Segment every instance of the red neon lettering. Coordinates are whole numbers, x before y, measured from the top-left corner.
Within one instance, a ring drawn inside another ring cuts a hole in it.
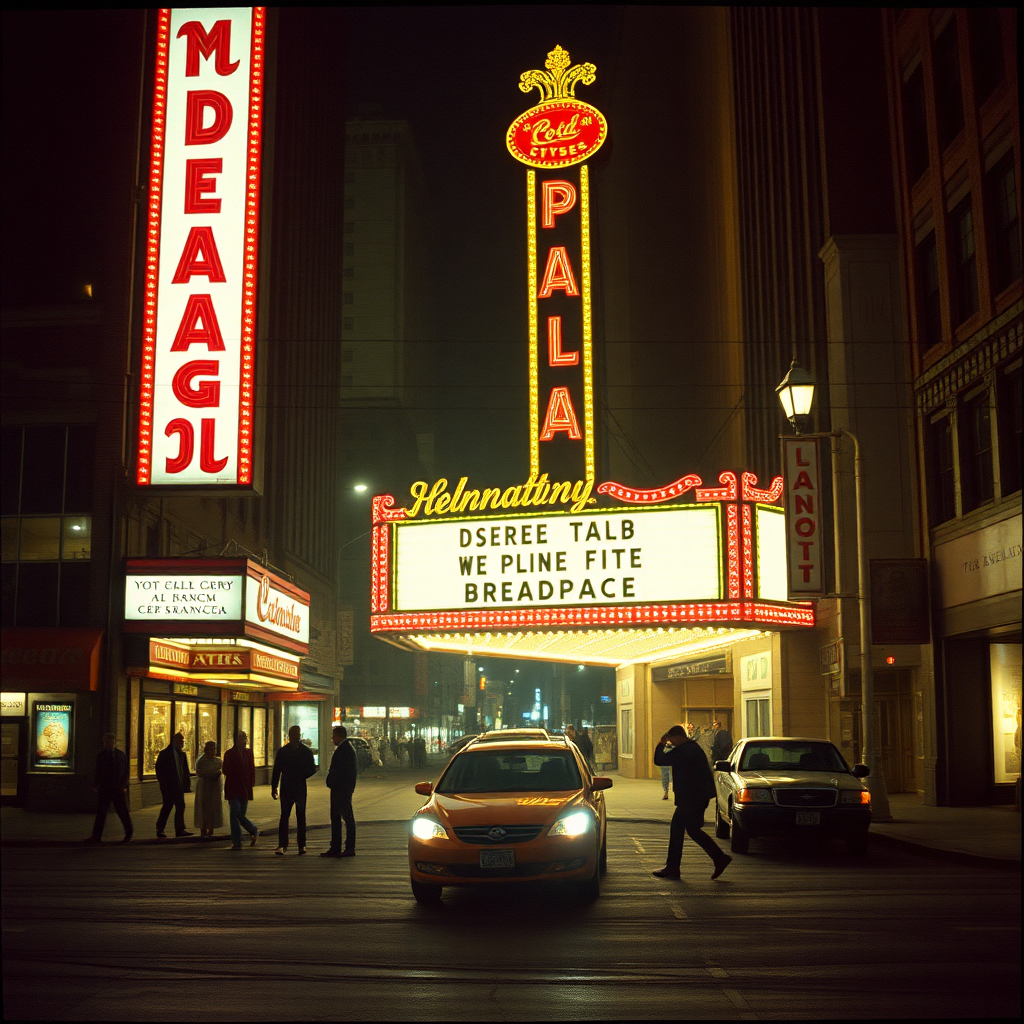
[[[813,495],[795,495],[795,513],[801,513],[805,512],[812,515],[815,513],[814,506],[814,500]]]
[[[811,490],[816,490],[815,486],[811,481],[808,475],[805,471],[801,471],[798,476],[792,488],[794,491],[802,487],[805,487]]]
[[[553,439],[555,433],[564,431],[570,439],[577,440],[582,438],[577,419],[569,392],[568,387],[557,387],[552,390],[543,428],[540,434],[540,440],[545,441]]]
[[[808,466],[812,464],[808,461],[803,460],[802,448],[797,447],[796,452],[796,466]]]
[[[571,182],[562,180],[542,181],[542,223],[544,228],[554,228],[556,216],[570,211],[575,205],[577,198],[576,188]]]
[[[192,461],[194,450],[194,431],[191,423],[183,418],[178,418],[169,422],[164,431],[165,436],[169,437],[176,432],[179,436],[179,453],[175,459],[166,458],[166,473],[171,474],[177,474],[186,469]]]
[[[803,518],[795,521],[794,526],[795,532],[802,537],[808,537],[813,536],[816,531],[816,523],[813,519]]]
[[[221,93],[213,90],[197,90],[187,92],[186,110],[185,145],[202,145],[215,143],[223,138],[231,127],[233,116],[233,110],[229,99]],[[211,109],[214,115],[211,123],[205,127],[203,123],[206,109]]]
[[[173,392],[181,403],[190,407],[218,407],[220,398],[220,382],[216,380],[199,381],[197,386],[193,388],[192,383],[195,377],[216,375],[219,370],[219,361],[211,360],[196,360],[185,364],[176,372],[172,381]]]
[[[548,316],[548,357],[550,366],[565,366],[578,365],[580,352],[563,352],[561,346],[561,316]]]
[[[192,276],[206,276],[210,283],[227,281],[214,238],[212,228],[207,226],[196,226],[191,229],[171,283],[180,284],[187,283]],[[220,200],[216,200],[219,206]]]
[[[215,420],[203,418],[201,422],[200,468],[203,472],[212,473],[220,472],[228,462],[228,456],[216,460],[214,456],[215,443],[214,439],[215,427]]]
[[[810,583],[810,575],[814,568],[814,565],[801,564],[798,568],[802,571],[803,576],[802,583]]]
[[[810,549],[813,547],[815,542],[811,541],[798,541],[797,544],[802,550],[802,557],[806,560],[811,559]]]
[[[230,64],[230,40],[231,24],[230,20],[222,20],[215,23],[208,34],[199,20],[185,23],[179,30],[176,38],[187,37],[186,66],[185,77],[195,77],[199,75],[199,55],[208,60],[215,53],[215,70],[218,75],[225,76],[232,74],[239,68],[240,60]]]
[[[192,344],[205,342],[209,351],[226,351],[210,294],[189,295],[186,308],[170,351],[187,351]]]
[[[577,288],[565,246],[555,246],[550,249],[543,279],[538,294],[538,298],[545,298],[550,297],[554,290],[562,288],[567,296],[578,296],[579,292]]]

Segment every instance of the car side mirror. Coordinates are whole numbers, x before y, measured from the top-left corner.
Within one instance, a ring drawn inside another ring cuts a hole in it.
[[[606,777],[601,777],[595,776],[592,780],[592,788],[594,791],[610,789],[613,785],[613,779]]]
[[[855,764],[852,769],[853,777],[862,778],[869,776],[870,770],[866,764]]]
[[[433,784],[430,782],[422,782],[415,785],[415,792],[420,795],[427,797],[431,795],[433,791]]]
[[[731,763],[727,760],[719,760],[715,762],[714,767],[715,771],[724,772],[730,772],[732,769]]]

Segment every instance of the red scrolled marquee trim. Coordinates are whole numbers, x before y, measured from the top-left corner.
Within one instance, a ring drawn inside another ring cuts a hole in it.
[[[375,496],[372,500],[372,522],[375,526],[380,523],[401,520],[407,518],[407,510],[403,508],[395,508],[395,498],[391,495],[386,494]]]
[[[757,476],[749,472],[743,472],[741,478],[741,500],[766,504],[777,504],[782,495],[783,487],[783,477],[779,476],[775,477],[768,489],[761,489],[757,487]]]
[[[689,474],[662,488],[648,489],[628,488],[618,483],[609,481],[601,484],[596,489],[598,494],[607,494],[619,500],[644,504],[658,503],[678,497],[689,489],[699,487],[703,480],[697,475]]]
[[[695,488],[695,497],[697,502],[736,501],[738,496],[737,478],[735,473],[730,471],[723,471],[719,476],[720,487]]]

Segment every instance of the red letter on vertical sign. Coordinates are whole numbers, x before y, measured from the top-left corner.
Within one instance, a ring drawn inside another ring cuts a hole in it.
[[[205,342],[209,351],[226,351],[210,294],[199,294],[189,296],[171,351],[186,351],[192,344]]]
[[[538,298],[545,298],[550,297],[554,290],[562,288],[567,296],[580,296],[577,288],[565,246],[557,246],[550,249],[543,279],[538,294]]]
[[[219,371],[219,361],[209,360],[196,360],[185,364],[176,372],[172,381],[173,392],[181,403],[190,407],[219,407],[220,391],[220,382],[216,380],[206,380],[198,382],[197,388],[192,386],[193,379],[198,376],[216,376]]]
[[[570,211],[575,206],[577,195],[575,186],[569,181],[546,181],[542,181],[542,223],[544,228],[554,228],[556,216]]]
[[[183,24],[176,38],[187,37],[186,77],[195,77],[199,75],[199,62],[200,54],[207,60],[216,52],[215,63],[216,73],[221,76],[231,75],[239,67],[240,61],[230,62],[230,41],[231,21],[223,20],[215,23],[208,35],[200,21],[193,21]]]
[[[215,419],[201,419],[200,469],[204,472],[216,473],[221,471],[229,461],[227,455],[219,460],[214,458],[214,441]]]
[[[171,475],[184,471],[192,461],[194,449],[194,431],[190,422],[182,417],[169,422],[164,432],[168,438],[176,432],[179,436],[180,447],[178,456],[174,459],[166,458],[166,472]]]
[[[211,227],[205,226],[196,226],[191,229],[171,283],[179,284],[187,283],[192,276],[206,276],[209,282],[224,283],[226,279]]]
[[[222,158],[186,160],[184,214],[221,213],[221,198],[205,197],[203,193],[215,192],[219,184],[207,175],[222,173],[223,165]]]
[[[556,432],[565,431],[570,439],[578,440],[582,438],[577,419],[567,387],[557,387],[552,390],[543,428],[540,434],[540,441],[551,440]]]
[[[230,129],[233,117],[233,111],[229,99],[220,92],[209,90],[187,92],[186,112],[185,145],[201,145],[215,143],[224,137]],[[207,107],[214,111],[213,121],[209,126],[203,127],[204,111]]]
[[[577,365],[579,361],[579,351],[563,353],[561,346],[561,316],[548,316],[548,353],[550,366],[566,366]]]

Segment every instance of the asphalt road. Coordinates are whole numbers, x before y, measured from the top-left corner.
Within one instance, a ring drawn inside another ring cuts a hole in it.
[[[648,873],[663,863],[668,830],[662,825],[615,822],[609,827],[609,870],[598,902],[580,906],[571,894],[545,888],[448,890],[439,908],[420,908],[409,893],[403,824],[363,825],[358,856],[346,862],[318,858],[328,834],[312,832],[310,856],[274,857],[272,841],[234,853],[224,843],[4,849],[2,866],[3,1007],[5,1019],[170,1021],[822,1019],[961,1018],[1019,1016],[1020,880],[1016,872],[953,865],[898,850],[874,849],[861,861],[836,848],[806,851],[764,842],[711,883],[709,861],[688,842],[681,883],[658,882]]]

